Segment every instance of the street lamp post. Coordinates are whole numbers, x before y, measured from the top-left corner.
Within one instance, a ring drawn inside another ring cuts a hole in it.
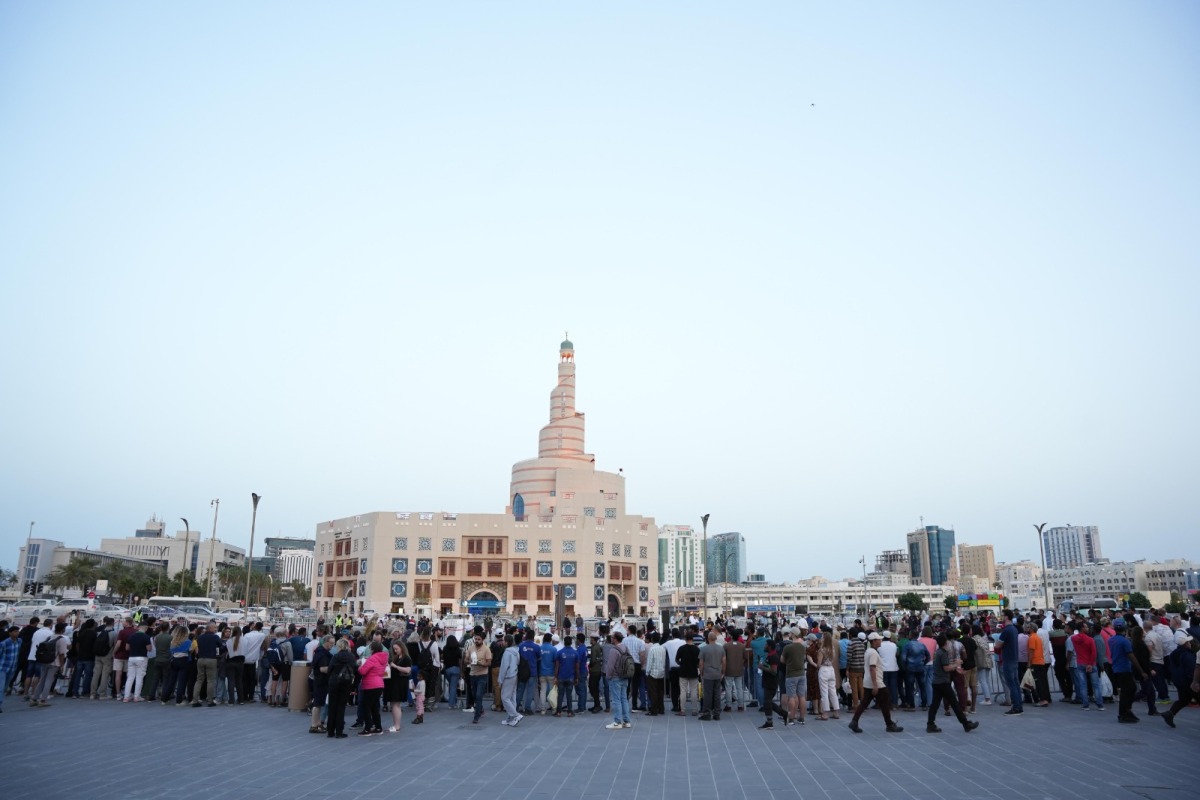
[[[36,521],[31,521],[29,527],[25,552],[24,564],[22,568],[22,574],[23,588],[30,587],[30,597],[34,595],[33,589],[34,575],[30,575],[30,569],[29,567],[31,554],[32,532]]]
[[[1048,584],[1048,574],[1046,569],[1045,554],[1043,531],[1048,523],[1043,523],[1039,525],[1035,524],[1034,526],[1037,532],[1043,573],[1043,595],[1046,612],[1051,609],[1052,603],[1049,593]]]
[[[191,559],[190,556],[190,526],[186,518],[180,518],[185,524],[185,539],[184,562],[183,569],[181,569],[180,588],[180,597],[185,596],[185,583],[186,575],[185,570],[189,568]]]
[[[252,492],[252,522],[250,542],[250,548],[247,555],[247,572],[245,596],[245,607],[248,608],[249,604],[251,577],[253,568],[253,552],[255,532],[257,507],[261,498],[258,494]]]
[[[701,516],[703,537],[703,560],[702,564],[703,568],[703,615],[702,624],[707,621],[707,613],[708,609],[707,596],[708,577],[707,568],[707,524],[711,515],[707,513]]]
[[[210,556],[208,566],[208,575],[206,591],[206,595],[211,598],[212,592],[212,584],[214,565],[215,539],[220,500],[219,498],[211,500],[210,504],[214,509],[214,518],[213,522],[212,535],[210,539]]]

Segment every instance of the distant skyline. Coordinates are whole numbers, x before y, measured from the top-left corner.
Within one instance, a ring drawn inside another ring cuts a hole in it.
[[[1039,559],[1034,523],[1098,525],[1108,559],[1196,557],[1200,310],[1200,102],[1197,4],[1006,3],[1003,7],[699,3],[418,7],[366,2],[344,10],[316,4],[101,5],[66,3],[0,6],[0,420],[0,566],[12,569],[28,530],[79,547],[130,534],[156,511],[172,532],[182,516],[209,536],[212,498],[221,498],[219,537],[248,546],[251,491],[261,493],[257,535],[313,536],[317,522],[377,510],[503,511],[512,463],[534,456],[564,330],[577,345],[578,397],[599,469],[625,470],[629,512],[657,520],[746,536],[747,569],[775,581],[851,577],[922,523],[955,529],[957,543],[993,543],[997,560]]]

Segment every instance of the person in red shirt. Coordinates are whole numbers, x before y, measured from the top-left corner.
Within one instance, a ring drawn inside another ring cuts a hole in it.
[[[1075,663],[1073,670],[1073,679],[1076,697],[1080,699],[1083,709],[1089,708],[1089,699],[1095,697],[1097,710],[1103,710],[1103,698],[1099,682],[1099,674],[1096,668],[1096,645],[1092,634],[1088,631],[1086,623],[1074,623],[1072,630],[1076,631],[1070,638],[1069,642],[1074,651]]]

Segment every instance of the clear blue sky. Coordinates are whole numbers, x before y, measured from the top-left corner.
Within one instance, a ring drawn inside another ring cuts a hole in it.
[[[0,7],[0,564],[12,568],[27,529],[80,546],[131,533],[153,513],[210,527],[209,499],[221,497],[221,538],[248,542],[251,491],[262,493],[259,534],[311,535],[318,521],[374,510],[503,511],[512,462],[534,455],[564,328],[578,345],[579,399],[599,468],[626,470],[630,511],[691,525],[710,512],[714,531],[740,530],[748,537],[750,567],[774,580],[857,574],[859,556],[898,546],[917,521],[957,527],[959,541],[995,543],[1000,559],[1038,556],[1032,522],[1098,524],[1109,557],[1197,557],[1197,346],[1200,341],[1200,5],[1188,2],[828,3],[13,3]]]

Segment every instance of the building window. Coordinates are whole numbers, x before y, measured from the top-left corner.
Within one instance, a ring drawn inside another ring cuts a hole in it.
[[[576,544],[574,540],[564,540],[562,544],[563,553],[572,554],[576,552]]]
[[[362,542],[362,550],[366,551],[369,546],[369,537],[363,537]]]
[[[511,597],[515,600],[528,600],[528,585],[524,584],[520,584],[511,586]]]
[[[394,549],[403,551],[408,549],[408,537],[394,537]]]
[[[528,561],[517,561],[512,563],[511,568],[513,578],[529,578],[529,565]]]
[[[324,556],[326,546],[323,542],[320,546],[320,550],[319,554]]]
[[[514,495],[512,507],[513,507],[514,520],[520,522],[525,520],[525,504],[522,496],[519,494]]]
[[[368,562],[367,559],[361,559],[360,564],[359,573],[367,573],[367,566]]]
[[[392,597],[400,597],[402,598],[407,596],[407,582],[393,581],[390,585],[390,593]]]
[[[584,517],[595,517],[595,507],[584,507]]]
[[[528,539],[515,539],[515,552],[524,553],[528,552]]]
[[[359,548],[359,542],[356,538],[353,542],[353,550],[354,552],[358,552]]]
[[[648,555],[648,548],[645,546],[639,546],[639,559],[647,559]]]
[[[613,557],[620,557],[620,545],[615,543],[611,545],[611,553]]]
[[[440,560],[440,574],[443,576],[455,576],[456,572],[456,562],[451,560]]]
[[[322,596],[322,591],[323,585],[319,583],[316,586],[316,594],[317,598]]]
[[[482,539],[472,538],[467,540],[467,551],[468,555],[483,554],[483,544]]]
[[[467,561],[467,577],[482,577],[483,573],[483,562],[479,561]]]
[[[541,539],[538,543],[538,553],[551,553],[551,541],[547,539]]]
[[[632,545],[624,545],[624,558],[632,558]]]
[[[553,587],[550,585],[536,585],[536,599],[539,601],[546,600],[548,601],[553,599]]]
[[[503,562],[499,562],[489,561],[487,565],[487,574],[489,578],[495,578],[502,577],[503,573]]]
[[[604,543],[597,541],[594,547],[595,551],[595,555],[603,556],[605,551],[604,550]]]
[[[502,538],[489,538],[487,541],[487,551],[489,555],[504,555],[505,540]]]
[[[605,579],[606,568],[604,562],[595,562],[594,567],[594,577],[597,579]]]
[[[449,537],[442,538],[441,545],[442,552],[455,552],[456,539]]]
[[[317,565],[317,577],[324,577],[324,562]]]
[[[432,551],[432,537],[419,537],[418,548],[419,551]]]
[[[552,577],[552,561],[538,561],[536,567],[536,575],[540,578],[548,578]]]
[[[573,578],[576,576],[577,562],[573,561],[562,561],[560,564],[560,577],[569,578]]]
[[[454,599],[456,596],[455,584],[451,582],[443,582],[439,584],[440,589],[439,593],[440,599]]]
[[[605,508],[604,513],[604,517],[607,519],[616,519],[616,508]]]

